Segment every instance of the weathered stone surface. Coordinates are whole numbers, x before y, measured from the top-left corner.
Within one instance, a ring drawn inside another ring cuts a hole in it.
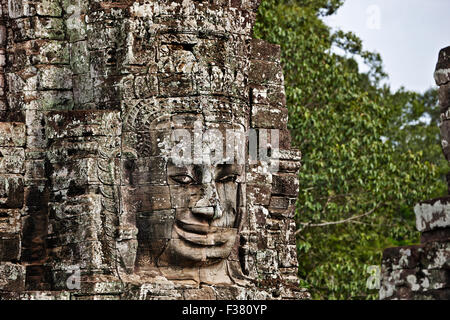
[[[25,125],[22,123],[18,123],[0,122],[0,147],[21,147],[25,145]]]
[[[252,59],[266,61],[278,62],[281,58],[281,49],[279,45],[271,44],[259,39],[252,39],[251,46],[251,51],[250,56],[251,54]]]
[[[298,190],[297,172],[300,168],[301,155],[291,147],[279,46],[250,38],[260,0],[236,1],[102,1],[10,0],[0,20],[0,262],[24,264],[21,293],[9,285],[0,296],[6,299],[297,299],[308,298],[308,293],[297,289],[294,209]],[[80,287],[73,287],[73,279],[78,279]],[[0,273],[0,283],[6,275]]]
[[[448,116],[447,112],[450,107],[450,84],[446,84],[439,87],[438,92],[440,108],[442,114],[441,117],[442,120],[450,120],[450,116]]]
[[[447,84],[450,80],[450,47],[449,47],[442,49],[439,54],[439,58],[434,75],[436,83],[439,86]]]
[[[1,240],[0,238],[0,261],[15,261],[19,260],[21,251],[20,244],[20,238],[16,235],[12,235],[12,237],[7,235],[3,235]]]
[[[256,128],[279,129],[283,129],[283,125],[287,122],[288,117],[286,108],[278,108],[273,106],[267,105],[255,105],[252,110],[252,126]]]
[[[449,140],[450,142],[450,121],[445,120],[441,122],[440,126],[441,138],[441,142],[444,155],[447,160],[450,160],[450,145]]]
[[[0,262],[0,291],[5,291],[14,292],[18,293],[25,290],[25,267],[18,264]]]
[[[449,242],[450,240],[450,228],[443,228],[445,229],[440,229],[434,230],[427,232],[423,232],[421,236],[421,243],[440,242]]]
[[[24,170],[24,166],[25,154],[24,149],[20,148],[0,148],[0,174],[23,174]]]
[[[19,176],[5,175],[0,176],[0,208],[6,208],[11,209],[22,208],[23,203],[24,191],[24,185],[23,178]]]
[[[380,291],[380,299],[406,299],[410,300],[415,299],[433,299],[441,299],[448,295],[447,291],[448,291],[450,284],[450,274],[449,270],[406,269],[407,270],[396,270],[389,274],[389,277],[383,279],[383,285]]]
[[[250,67],[249,80],[250,82],[262,85],[275,84],[282,84],[284,79],[281,67],[279,63],[257,60],[253,60]]]
[[[383,256],[383,263],[386,270],[415,269],[415,268],[426,269],[450,269],[450,245],[446,243],[438,243],[432,242],[423,245],[415,246],[391,248],[385,250]]]
[[[423,202],[416,205],[414,209],[416,216],[416,225],[418,230],[422,232],[427,231],[433,230],[439,228],[444,228],[450,226],[450,205],[447,204],[448,198],[441,198],[443,199],[438,199],[427,202]]]

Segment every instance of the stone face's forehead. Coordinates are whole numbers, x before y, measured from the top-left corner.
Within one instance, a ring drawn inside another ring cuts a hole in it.
[[[124,131],[146,131],[150,129],[155,129],[158,124],[164,125],[168,125],[168,122],[178,123],[193,122],[189,119],[195,118],[204,122],[209,126],[215,123],[220,124],[237,124],[245,128],[249,127],[250,114],[248,103],[236,102],[229,98],[217,98],[210,96],[200,97],[158,98],[134,100],[124,100],[122,104],[122,114]]]
[[[167,161],[171,160],[172,163],[182,164],[199,164],[238,163],[243,164],[245,161],[245,149],[247,137],[244,129],[242,125],[231,123],[215,123],[205,122],[202,114],[177,114],[170,116],[166,116],[157,119],[152,123],[154,128],[146,132],[142,132],[138,136],[136,144],[145,146],[145,150],[152,149],[152,154],[163,157]],[[138,148],[137,157],[142,155]],[[144,143],[138,143],[141,139],[145,139]]]

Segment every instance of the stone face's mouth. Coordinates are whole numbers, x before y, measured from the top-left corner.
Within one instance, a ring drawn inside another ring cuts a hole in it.
[[[192,213],[206,217],[210,219],[211,219],[214,217],[215,211],[214,207],[196,207],[191,209]]]
[[[183,229],[185,231],[202,235],[205,235],[209,233],[214,233],[216,228],[210,226],[206,224],[193,224],[184,222],[180,220],[177,220],[177,224],[179,228]]]
[[[234,231],[230,228],[228,229],[222,228],[212,227],[208,225],[194,224],[188,224],[178,220],[173,226],[174,230],[179,237],[179,238],[196,245],[209,247],[212,246],[221,246],[228,242],[230,238],[229,233]]]

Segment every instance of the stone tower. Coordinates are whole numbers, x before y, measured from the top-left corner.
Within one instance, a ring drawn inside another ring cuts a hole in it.
[[[138,0],[2,0],[0,18],[0,299],[300,299],[308,295],[298,288],[294,213],[298,187],[297,173],[300,167],[300,152],[291,149],[279,47],[251,38],[259,0],[164,0],[160,1]]]
[[[416,216],[416,226],[418,231],[422,232],[420,245],[392,248],[386,249],[383,254],[380,299],[403,299],[450,300],[450,196],[418,203],[414,209]],[[441,122],[440,126],[443,151],[446,159],[450,161],[450,46],[441,50],[435,72],[436,83],[439,87],[439,96],[441,116]]]

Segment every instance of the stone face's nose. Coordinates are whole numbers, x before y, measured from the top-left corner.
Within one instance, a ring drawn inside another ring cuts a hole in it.
[[[205,219],[211,220],[218,218],[222,216],[222,210],[220,205],[220,201],[216,186],[215,181],[211,179],[208,184],[204,184],[204,192],[202,198],[197,202],[192,210],[193,213]]]

